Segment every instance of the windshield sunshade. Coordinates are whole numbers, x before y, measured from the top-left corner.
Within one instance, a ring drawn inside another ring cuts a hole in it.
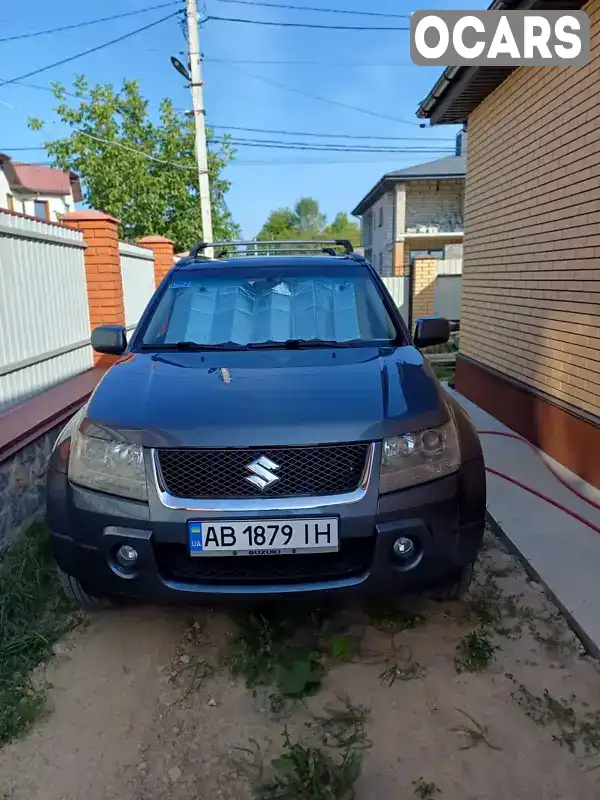
[[[285,342],[291,340],[324,340],[342,343],[346,341],[389,341],[395,338],[395,330],[382,301],[367,275],[336,278],[327,276],[242,277],[236,276],[203,277],[196,275],[194,280],[173,282],[163,297],[143,339],[144,345],[190,342],[207,345],[228,342],[244,345],[263,342]]]

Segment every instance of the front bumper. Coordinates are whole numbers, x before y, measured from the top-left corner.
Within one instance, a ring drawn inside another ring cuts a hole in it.
[[[256,574],[234,575],[228,567],[229,556],[216,559],[191,558],[187,554],[187,521],[191,519],[228,519],[224,513],[199,513],[183,509],[166,509],[154,495],[147,504],[101,494],[70,484],[65,473],[49,470],[47,489],[47,520],[58,566],[80,581],[89,594],[130,596],[153,602],[187,602],[211,597],[250,598],[315,594],[333,595],[348,592],[369,596],[387,596],[424,589],[477,557],[485,525],[485,473],[481,458],[464,463],[456,474],[416,487],[379,497],[376,491],[376,480],[361,502],[335,507],[312,508],[310,516],[340,516],[340,555],[307,556],[245,557],[245,565],[256,564]],[[115,562],[114,553],[120,544],[132,544],[139,554],[136,570],[127,574]],[[393,543],[402,535],[418,542],[418,554],[406,564],[394,557]],[[237,518],[283,518],[308,516],[305,510],[239,514]],[[279,575],[272,558],[285,559]]]

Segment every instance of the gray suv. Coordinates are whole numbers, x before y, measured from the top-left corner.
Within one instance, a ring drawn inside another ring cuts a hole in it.
[[[485,516],[485,474],[480,443],[470,419],[440,385],[420,348],[448,341],[449,322],[435,317],[419,319],[412,337],[378,274],[346,241],[302,248],[306,243],[279,243],[261,253],[265,243],[218,243],[216,259],[203,257],[207,245],[200,243],[172,269],[155,292],[129,342],[122,326],[102,326],[93,330],[92,345],[97,352],[118,356],[91,396],[58,437],[50,460],[47,487],[47,520],[64,590],[82,606],[95,606],[126,596],[157,602],[239,597],[250,598],[352,593],[390,598],[404,592],[431,588],[440,597],[456,598],[468,588],[482,539]]]

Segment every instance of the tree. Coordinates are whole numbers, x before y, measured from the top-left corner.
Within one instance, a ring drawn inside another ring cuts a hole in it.
[[[349,239],[354,246],[359,246],[361,243],[361,232],[359,223],[350,219],[346,212],[339,212],[336,216],[333,221],[324,232],[327,238]]]
[[[293,209],[284,207],[272,211],[258,234],[257,239],[262,241],[288,239],[305,239],[344,238],[348,239],[355,245],[359,245],[361,240],[360,227],[358,223],[350,219],[347,213],[339,212],[328,227],[326,215],[321,212],[318,201],[309,197],[299,199]]]
[[[120,220],[120,236],[129,242],[150,234],[162,235],[174,240],[176,251],[186,250],[203,236],[198,196],[198,177],[195,156],[193,119],[176,112],[170,99],[161,102],[157,121],[150,119],[147,101],[142,98],[137,81],[125,81],[121,90],[116,92],[111,84],[91,87],[82,75],[74,81],[75,105],[68,105],[66,88],[59,84],[51,84],[59,105],[54,109],[60,121],[72,129],[69,136],[43,143],[56,168],[76,171],[82,180],[85,203]],[[212,147],[208,157],[213,219],[214,240],[239,238],[239,228],[234,222],[224,200],[231,183],[222,177],[222,170],[233,158],[235,152],[224,136],[219,148]],[[45,125],[42,120],[30,119],[30,128],[39,129]],[[210,142],[213,133],[209,130],[207,134]]]

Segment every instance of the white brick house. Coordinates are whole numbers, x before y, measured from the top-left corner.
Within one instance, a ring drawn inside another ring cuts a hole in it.
[[[382,276],[404,275],[412,259],[418,256],[431,256],[440,260],[447,257],[446,245],[462,245],[465,174],[466,170],[466,133],[460,133],[457,142],[457,155],[418,165],[384,175],[360,202],[352,213],[361,218],[362,239],[366,257]]]

